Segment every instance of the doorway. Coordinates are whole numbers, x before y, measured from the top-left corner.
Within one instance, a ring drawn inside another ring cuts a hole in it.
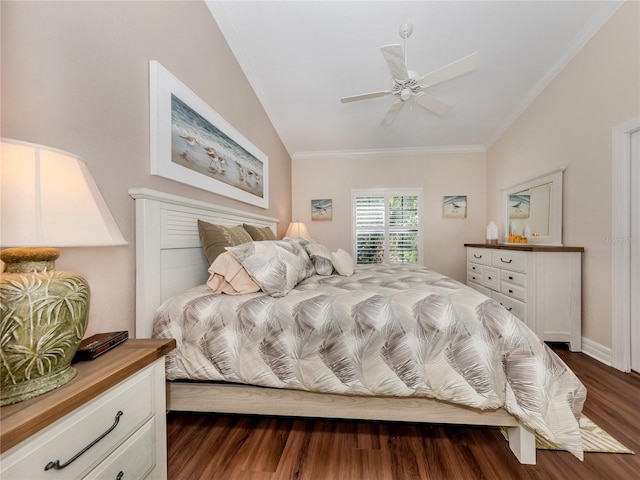
[[[640,291],[640,116],[613,129],[612,176],[612,233],[611,240],[612,262],[612,366],[626,372],[631,370],[640,371],[640,299],[636,292]]]
[[[630,308],[631,331],[631,369],[640,373],[640,295],[637,294],[640,292],[640,130],[635,130],[630,136],[631,180],[631,201],[630,214],[631,212],[630,270],[631,310]]]

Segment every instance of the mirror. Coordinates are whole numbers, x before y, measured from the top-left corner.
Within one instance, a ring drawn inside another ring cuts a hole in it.
[[[510,234],[520,235],[527,238],[527,243],[562,246],[562,188],[564,167],[507,188],[503,189],[504,217],[504,242],[509,244]]]

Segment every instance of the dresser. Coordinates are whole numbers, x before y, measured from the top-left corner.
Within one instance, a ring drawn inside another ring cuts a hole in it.
[[[465,244],[467,256],[467,285],[497,301],[527,325],[544,341],[568,343],[570,351],[581,351],[581,267],[583,247],[551,247],[534,245],[486,244]]]
[[[117,480],[134,479],[165,479],[167,475],[166,438],[166,401],[164,356],[175,347],[175,339],[130,339],[94,360],[74,363],[78,375],[62,387],[37,397],[0,408],[0,476],[3,480],[26,479],[48,479],[105,478]]]

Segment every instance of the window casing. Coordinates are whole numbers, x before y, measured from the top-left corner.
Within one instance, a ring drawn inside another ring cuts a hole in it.
[[[422,264],[422,216],[421,212],[422,200],[422,189],[359,189],[352,191],[353,245],[354,258],[357,264]]]

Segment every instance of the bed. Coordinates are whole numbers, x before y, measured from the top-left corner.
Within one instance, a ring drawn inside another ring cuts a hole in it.
[[[484,388],[463,386],[469,391],[454,389],[453,400],[430,390],[406,372],[407,362],[393,365],[388,361],[395,353],[385,343],[385,361],[373,371],[392,370],[403,381],[394,383],[385,379],[363,382],[356,380],[338,382],[332,377],[324,391],[309,391],[295,379],[288,383],[281,364],[274,367],[275,375],[251,372],[245,376],[262,379],[255,385],[243,383],[247,379],[234,371],[224,378],[208,377],[205,371],[216,373],[225,369],[189,365],[201,353],[176,354],[167,363],[167,409],[175,411],[185,411],[433,423],[508,427],[510,448],[521,463],[534,465],[536,458],[534,429],[546,431],[547,427],[523,415],[510,382],[505,388],[498,382],[497,394],[472,395]],[[141,188],[129,190],[136,203],[136,338],[152,337],[156,320],[156,335],[176,335],[178,345],[187,343],[168,319],[173,311],[225,295],[215,294],[206,286],[209,264],[202,248],[198,231],[198,220],[220,225],[233,226],[247,224],[276,231],[277,219]],[[384,285],[380,284],[386,265],[357,268],[352,280],[340,275],[309,275],[287,294],[277,298],[259,292],[233,297],[233,307],[221,306],[222,310],[237,310],[242,302],[267,302],[271,311],[300,311],[300,306],[332,295],[319,292],[323,283],[343,301],[347,297],[362,295],[361,285],[373,283],[375,298],[384,298],[389,289],[400,292],[392,295],[394,299],[422,294],[416,278],[422,276],[440,298],[466,298],[454,308],[475,312],[494,309],[495,303],[478,293],[441,275],[423,268],[402,267],[388,272],[392,277]],[[550,392],[539,392],[535,402],[558,403],[551,415],[553,422],[558,416],[559,443],[582,461],[582,452],[578,419],[586,394],[584,387],[552,352],[543,354],[538,367],[557,372]],[[528,329],[516,319],[501,317],[527,341],[527,348],[551,352],[544,344],[531,338]],[[330,303],[316,308],[353,309],[349,304]],[[363,391],[363,383],[379,385],[381,390]],[[525,362],[510,365],[513,371],[533,366]],[[331,363],[324,358],[324,366],[318,362],[308,368],[315,371]],[[509,399],[502,407],[495,403],[495,395]],[[442,390],[447,390],[456,381],[446,380]],[[473,377],[468,377],[467,384],[483,383]],[[457,397],[465,398],[465,404],[452,403]],[[181,380],[181,370],[192,370]],[[422,386],[411,389],[412,381]],[[522,390],[528,396],[530,384]],[[329,374],[325,373],[318,376],[325,380]],[[521,404],[532,400],[520,398]],[[504,311],[496,315],[511,315]]]

